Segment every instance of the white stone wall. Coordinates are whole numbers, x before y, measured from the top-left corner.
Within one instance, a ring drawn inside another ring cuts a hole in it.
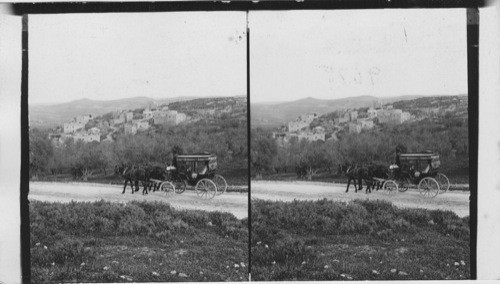
[[[86,143],[89,143],[95,141],[100,142],[100,135],[94,134],[89,134],[91,135],[85,134],[77,134],[73,136],[74,140],[76,141],[80,140]]]
[[[125,114],[125,121],[128,122],[132,121],[133,119],[133,112],[129,112]]]
[[[137,129],[144,130],[148,129],[149,127],[149,122],[147,121],[140,121],[136,123],[136,125]]]
[[[349,133],[360,133],[362,128],[361,129],[361,125],[359,124],[354,123],[350,123],[349,126]]]

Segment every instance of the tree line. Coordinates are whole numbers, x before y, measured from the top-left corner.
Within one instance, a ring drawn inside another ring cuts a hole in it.
[[[116,134],[114,142],[97,143],[97,142],[86,143],[68,138],[62,144],[52,143],[49,137],[49,131],[34,128],[29,131],[30,148],[29,152],[30,168],[30,177],[35,178],[42,176],[64,173],[72,173],[75,178],[86,179],[98,171],[109,174],[109,169],[120,163],[139,165],[152,164],[165,166],[172,163],[173,151],[182,152],[186,154],[208,152],[216,154],[218,158],[218,168],[222,173],[230,170],[247,168],[247,131],[246,120],[241,118],[226,119],[215,121],[198,121],[193,123],[174,126],[162,125],[134,135]]]
[[[300,140],[293,136],[284,146],[278,146],[272,135],[272,130],[257,128],[252,130],[251,139],[251,155],[252,177],[261,178],[266,175],[290,172],[294,172],[300,169],[306,172],[306,176],[309,180],[317,173],[322,171],[335,174],[340,164],[365,164],[375,163],[389,166],[390,164],[395,162],[395,147],[401,147],[408,152],[421,152],[429,150],[440,154],[441,163],[443,171],[456,171],[467,172],[469,167],[468,160],[469,151],[468,138],[468,124],[466,120],[446,116],[437,121],[425,120],[403,124],[395,126],[385,125],[378,129],[364,131],[358,134],[342,133],[337,141],[331,140],[310,142],[304,139]]]

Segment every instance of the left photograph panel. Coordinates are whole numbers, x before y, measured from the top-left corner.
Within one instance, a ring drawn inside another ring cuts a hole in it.
[[[170,12],[166,13],[74,14],[28,15],[29,189],[29,210],[31,277],[33,283],[54,282],[121,282],[248,281],[248,178],[246,13],[240,12]]]

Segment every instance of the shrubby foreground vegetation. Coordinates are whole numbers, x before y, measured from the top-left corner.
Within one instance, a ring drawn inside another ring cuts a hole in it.
[[[258,200],[252,200],[252,280],[365,280],[416,279],[470,279],[469,217],[460,218],[454,213],[449,211],[417,209],[400,209],[385,201],[356,200],[350,203],[324,200],[316,201],[275,202]]]
[[[248,230],[247,219],[239,220],[229,213],[173,210],[168,204],[152,202],[132,202],[125,204],[115,204],[103,201],[90,203],[51,203],[34,201],[30,205],[30,226],[31,272],[33,283],[54,282],[129,282],[232,281],[247,280],[248,252]]]

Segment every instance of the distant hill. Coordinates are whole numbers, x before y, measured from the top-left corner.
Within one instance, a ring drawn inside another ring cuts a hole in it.
[[[247,96],[235,96],[233,97],[200,98],[191,100],[180,101],[174,102],[169,104],[169,109],[178,111],[186,114],[194,118],[221,117],[229,117],[236,118],[247,121]]]
[[[294,119],[301,114],[306,113],[316,113],[320,115],[332,112],[337,110],[350,108],[354,109],[373,106],[378,102],[385,104],[397,101],[410,100],[423,97],[416,95],[414,96],[384,97],[379,98],[372,96],[362,96],[329,100],[311,98],[311,97],[290,102],[256,103],[251,103],[251,123],[252,127],[276,127]]]
[[[85,114],[92,114],[96,116],[119,110],[143,108],[155,104],[167,104],[173,102],[195,99],[197,97],[179,97],[164,99],[154,99],[146,97],[134,97],[115,100],[111,100],[105,101],[85,99],[78,100],[65,103],[49,105],[36,105],[38,104],[29,105],[29,111],[30,125],[34,125],[40,127],[50,127],[70,121],[73,117]]]

